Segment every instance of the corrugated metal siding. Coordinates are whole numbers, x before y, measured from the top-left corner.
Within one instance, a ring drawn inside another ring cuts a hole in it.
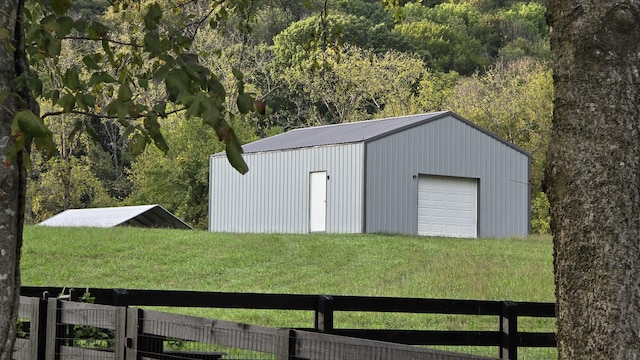
[[[446,117],[367,143],[366,184],[366,232],[379,232],[417,234],[417,191],[419,174],[475,178],[479,180],[478,236],[485,237],[526,236],[529,231],[529,156],[453,117]]]
[[[329,178],[327,182],[327,217],[326,222],[327,232],[344,233],[357,233],[362,231],[363,173],[363,143],[349,144],[247,154],[243,155],[250,170],[244,177],[233,170],[224,156],[211,156],[210,195],[210,230],[217,232],[288,233],[307,233],[309,229],[309,173],[315,171],[326,171]]]

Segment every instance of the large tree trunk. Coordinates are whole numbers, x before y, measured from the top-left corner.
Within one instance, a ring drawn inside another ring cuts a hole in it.
[[[11,132],[11,123],[20,99],[29,106],[36,105],[29,91],[16,89],[15,84],[16,77],[27,69],[24,47],[22,21],[23,0],[1,0],[0,5],[0,29],[8,31],[8,40],[1,37],[0,46],[0,100],[0,135],[0,183],[0,360],[8,360],[13,358],[13,345],[15,340],[19,301],[20,274],[19,269],[20,252],[22,241],[26,179],[21,154],[10,165],[6,164],[5,151],[14,144]]]
[[[555,98],[552,137],[548,155],[546,185],[552,212],[552,229],[554,237],[556,295],[558,318],[558,350],[560,359],[640,359],[640,63],[640,0],[613,1],[593,0],[548,0],[548,11],[554,67]]]

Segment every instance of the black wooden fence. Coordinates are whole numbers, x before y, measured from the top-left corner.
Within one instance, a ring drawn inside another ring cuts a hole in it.
[[[119,306],[146,306],[228,308],[314,311],[315,316],[313,329],[298,329],[350,337],[412,345],[485,346],[496,346],[500,359],[517,359],[518,347],[556,347],[555,333],[547,332],[518,332],[518,317],[534,317],[550,318],[555,317],[555,305],[551,303],[501,301],[457,300],[382,297],[313,295],[293,294],[271,294],[125,289],[110,289],[90,288],[90,293],[96,304]],[[381,312],[494,316],[498,319],[495,331],[371,329],[349,329],[334,327],[334,312]],[[21,296],[41,297],[45,294],[55,297],[63,293],[72,300],[82,296],[86,289],[71,290],[55,287],[21,287]]]
[[[491,360],[486,357],[431,349],[407,345],[341,336],[312,331],[282,328],[274,328],[178,314],[160,312],[125,306],[113,306],[63,300],[56,298],[44,299],[21,297],[21,320],[23,327],[12,358],[16,360],[188,360],[248,359],[255,360]]]

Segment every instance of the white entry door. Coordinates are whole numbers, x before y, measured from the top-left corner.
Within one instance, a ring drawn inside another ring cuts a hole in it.
[[[310,172],[310,187],[309,192],[310,196],[309,201],[309,232],[322,232],[326,231],[326,204],[327,182],[327,175],[325,171],[320,172]]]
[[[465,237],[473,238],[477,237],[477,179],[437,176],[419,176],[418,191],[418,234],[430,236]]]

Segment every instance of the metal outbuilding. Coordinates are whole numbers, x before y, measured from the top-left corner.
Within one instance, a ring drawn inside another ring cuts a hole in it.
[[[110,227],[123,226],[157,228],[188,229],[192,229],[190,226],[159,205],[155,204],[153,205],[127,206],[119,207],[76,209],[68,209],[50,218],[39,223],[38,225],[48,226],[71,227]]]
[[[250,171],[242,176],[229,165],[224,153],[214,154],[210,160],[210,230],[216,232],[285,233],[329,232],[334,233],[391,233],[459,237],[503,237],[528,235],[530,226],[530,154],[452,112],[436,112],[417,115],[297,129],[242,146]]]

